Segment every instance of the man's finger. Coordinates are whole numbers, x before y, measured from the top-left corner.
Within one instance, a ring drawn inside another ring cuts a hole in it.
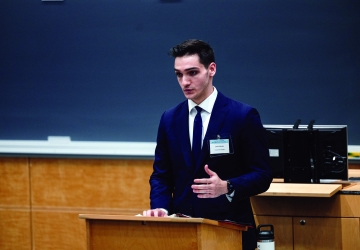
[[[194,179],[194,182],[198,184],[211,184],[210,179],[206,178],[202,178],[204,179]]]
[[[209,189],[210,187],[209,186],[211,185],[202,184],[200,185],[192,185],[191,188],[195,190],[200,190]]]
[[[211,177],[211,176],[216,175],[216,173],[209,169],[208,165],[206,164],[204,168],[205,172]]]

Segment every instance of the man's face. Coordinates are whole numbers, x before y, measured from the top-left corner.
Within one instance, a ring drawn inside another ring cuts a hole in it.
[[[192,55],[186,55],[182,57],[176,57],[174,65],[175,71],[176,76],[186,98],[191,100],[198,104],[199,104],[209,96],[213,91],[212,79],[216,71],[216,67],[215,63],[211,63],[208,68],[205,68],[204,65],[199,62],[199,58],[197,54]]]

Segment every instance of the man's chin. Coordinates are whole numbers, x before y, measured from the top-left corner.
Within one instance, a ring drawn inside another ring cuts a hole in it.
[[[184,93],[184,95],[186,99],[190,99],[190,100],[194,98],[194,95],[192,94],[188,94]]]

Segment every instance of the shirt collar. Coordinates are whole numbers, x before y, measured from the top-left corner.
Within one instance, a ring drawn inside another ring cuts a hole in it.
[[[210,114],[211,114],[212,110],[214,106],[215,102],[218,92],[216,88],[214,87],[213,87],[214,89],[211,95],[204,100],[203,102],[198,105],[194,102],[192,100],[188,99],[188,103],[189,113],[193,110],[195,106],[199,106],[204,110]]]

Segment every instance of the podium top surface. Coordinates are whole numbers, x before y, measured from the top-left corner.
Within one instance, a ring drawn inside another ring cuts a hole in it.
[[[224,221],[219,221],[208,219],[203,218],[179,217],[155,217],[139,216],[119,215],[115,215],[93,214],[79,214],[79,219],[94,220],[106,220],[129,221],[153,222],[176,223],[190,223],[205,224],[222,227],[237,230],[246,231],[248,227],[247,225],[243,225],[235,223]]]
[[[258,196],[279,196],[300,197],[330,197],[342,189],[342,184],[309,184],[287,183],[271,183],[269,189],[265,192]]]

